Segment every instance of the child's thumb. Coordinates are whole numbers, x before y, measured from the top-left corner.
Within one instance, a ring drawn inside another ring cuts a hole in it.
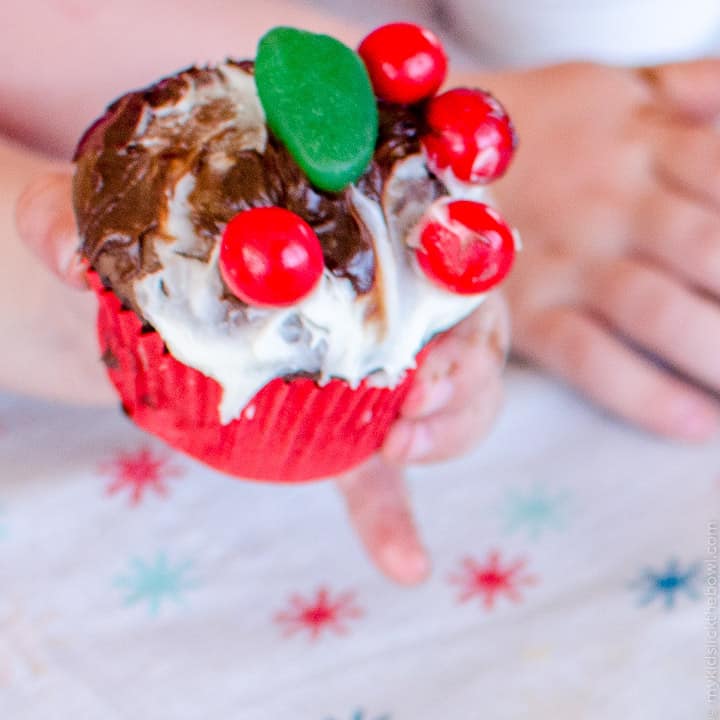
[[[79,240],[72,205],[72,171],[69,165],[67,169],[57,169],[37,177],[27,185],[17,201],[15,212],[16,225],[21,239],[45,264],[54,273],[67,283],[79,287],[85,287],[84,269],[78,252]]]

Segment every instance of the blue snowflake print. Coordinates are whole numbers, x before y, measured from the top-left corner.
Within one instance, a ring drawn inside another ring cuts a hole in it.
[[[631,587],[642,591],[639,601],[640,606],[645,606],[659,599],[668,610],[674,608],[678,598],[682,592],[695,601],[699,598],[698,583],[701,570],[701,563],[696,563],[683,572],[677,560],[670,560],[665,570],[658,572],[648,569],[644,570],[642,577],[632,583]]]
[[[502,510],[505,528],[509,533],[525,532],[529,539],[536,540],[546,531],[551,529],[560,530],[566,526],[568,493],[564,491],[551,491],[535,485],[526,491],[508,490]]]
[[[132,605],[143,602],[147,602],[151,614],[155,615],[165,599],[172,599],[179,603],[182,602],[184,592],[193,587],[193,583],[187,579],[186,574],[192,564],[188,561],[172,566],[164,553],[159,552],[153,561],[146,562],[138,558],[132,560],[129,574],[116,578],[115,585],[125,590],[127,594],[124,600],[125,605]]]
[[[350,720],[371,720],[371,719],[370,716],[366,715],[362,709],[358,709],[350,716]],[[381,716],[375,716],[372,720],[391,720],[390,715],[385,714]],[[327,720],[334,720],[334,718],[327,718]]]

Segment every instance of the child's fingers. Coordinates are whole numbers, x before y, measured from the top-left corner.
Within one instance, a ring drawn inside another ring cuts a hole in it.
[[[349,472],[337,480],[337,484],[346,502],[351,521],[373,562],[389,577],[398,583],[413,584],[421,582],[428,575],[430,567],[428,558],[419,538],[413,521],[410,503],[404,481],[404,471],[401,467],[389,465],[377,456],[360,467]]]
[[[465,404],[456,410],[439,412],[418,420],[400,419],[394,424],[381,450],[383,457],[393,463],[405,464],[437,462],[449,459],[473,449],[487,433],[500,407],[502,398],[502,381],[499,375],[488,380],[479,392],[474,395],[471,402]]]
[[[668,189],[657,187],[652,195],[640,209],[635,218],[634,238],[638,247],[644,255],[657,261],[689,283],[720,297],[720,219],[716,211]]]
[[[706,441],[718,430],[720,419],[717,407],[699,391],[676,379],[626,346],[597,321],[572,308],[560,307],[544,311],[527,330],[522,349],[532,358],[576,387],[605,408],[651,431],[689,441]]]
[[[70,168],[47,173],[34,180],[27,186],[18,200],[16,208],[16,222],[19,234],[28,247],[38,255],[50,270],[67,283],[79,287],[85,287],[84,271],[79,259],[77,230],[72,207],[72,175]]]
[[[714,302],[695,293],[672,276],[656,268],[631,259],[624,259],[611,264],[601,273],[591,298],[592,308],[606,317],[613,326],[630,339],[695,380],[720,392],[720,307]]]
[[[712,124],[700,125],[677,122],[670,119],[656,123],[653,129],[653,157],[655,164],[655,171],[660,179],[702,202],[706,203],[716,210],[720,209],[720,133]]]
[[[410,420],[429,416],[440,411],[456,411],[472,403],[476,395],[483,392],[490,381],[499,375],[504,365],[509,345],[509,323],[507,307],[502,297],[496,294],[487,298],[484,304],[455,328],[436,342],[414,380],[413,386],[403,406],[401,416]]]

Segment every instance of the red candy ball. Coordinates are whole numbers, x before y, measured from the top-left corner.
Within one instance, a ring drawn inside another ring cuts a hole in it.
[[[422,145],[430,169],[440,176],[449,169],[459,181],[467,183],[487,183],[501,176],[505,171],[511,159],[517,143],[515,131],[508,115],[498,101],[488,93],[478,89],[456,88],[434,98],[428,104],[426,119],[431,132],[422,138]]]
[[[508,273],[512,265],[515,253],[515,238],[513,232],[496,211],[482,203],[465,200],[458,200],[443,204],[435,204],[420,226],[414,243],[417,261],[428,278],[446,289],[459,294],[474,294],[486,291],[500,282]]]
[[[221,275],[233,294],[248,304],[259,306],[281,307],[295,304],[306,296],[315,288],[323,273],[324,263],[321,245],[313,229],[299,216],[287,210],[276,207],[262,207],[246,210],[233,217],[227,225],[223,234],[219,260]]]
[[[368,35],[360,44],[358,52],[365,63],[376,95],[380,98],[391,102],[405,104],[414,103],[431,96],[438,90],[445,78],[447,69],[447,56],[438,38],[430,31],[417,25],[409,23],[393,23],[379,27]]]

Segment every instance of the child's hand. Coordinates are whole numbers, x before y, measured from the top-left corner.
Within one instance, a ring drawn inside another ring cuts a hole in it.
[[[509,341],[509,325],[505,303],[499,295],[489,297],[477,311],[440,339],[432,349],[418,373],[398,420],[392,429],[379,456],[338,480],[338,484],[346,499],[351,519],[359,535],[377,566],[396,581],[406,583],[420,582],[429,571],[429,562],[413,524],[412,513],[403,478],[402,464],[444,460],[469,450],[487,433],[500,406],[502,390],[501,376]]]
[[[440,461],[468,450],[486,433],[499,407],[501,395],[501,374],[509,343],[508,315],[501,296],[491,295],[477,311],[435,342],[416,378],[397,421],[378,456],[338,480],[338,485],[346,500],[351,520],[374,562],[389,576],[398,582],[411,583],[421,581],[429,570],[429,563],[413,524],[411,508],[405,487],[403,466],[410,463]],[[77,287],[85,286],[81,269],[73,257],[78,240],[71,205],[71,171],[69,167],[43,176],[29,185],[17,204],[17,224],[24,241],[61,280]],[[96,303],[91,295],[66,289],[65,294],[78,300],[78,307],[48,306],[48,313],[69,314],[83,321],[60,325],[69,331],[60,344],[66,347],[77,346],[78,353],[72,364],[64,368],[67,377],[90,380],[95,394],[82,399],[101,402],[114,397],[97,356],[92,313]],[[57,389],[46,386],[41,379],[33,390],[38,394],[57,394]],[[44,356],[44,363],[67,362],[68,357],[58,358]]]
[[[45,270],[18,238],[15,216],[22,190],[34,178],[59,169],[63,187],[67,188],[67,166],[58,166],[32,151],[5,141],[0,135],[0,246],[3,252],[0,267],[0,356],[0,389],[84,403],[111,400],[113,394],[109,383],[97,361],[97,346],[93,316],[97,312],[92,297],[69,288]],[[67,236],[67,243],[58,243],[63,247],[71,248],[75,238],[68,198],[65,198],[62,212],[47,214],[53,217],[53,225],[43,228],[30,225],[46,213],[40,209],[33,215],[23,212],[27,232],[39,243],[45,238]],[[36,200],[41,209],[55,197],[50,184],[45,189],[37,185]],[[61,265],[70,259],[72,251],[56,258]]]
[[[517,127],[521,144],[507,176],[492,186],[504,214],[520,231],[525,244],[507,284],[513,322],[514,348],[563,378],[611,411],[652,431],[687,440],[705,440],[718,429],[719,413],[711,394],[720,392],[720,130],[720,59],[637,70],[578,64],[463,78],[490,88],[507,107]],[[647,359],[654,354],[662,364]]]
[[[382,455],[389,463],[404,464],[436,462],[448,459],[468,451],[487,433],[500,406],[502,391],[501,375],[509,348],[510,338],[507,308],[501,294],[490,294],[481,307],[434,343],[416,377],[402,409],[400,418],[393,427],[383,446]]]

